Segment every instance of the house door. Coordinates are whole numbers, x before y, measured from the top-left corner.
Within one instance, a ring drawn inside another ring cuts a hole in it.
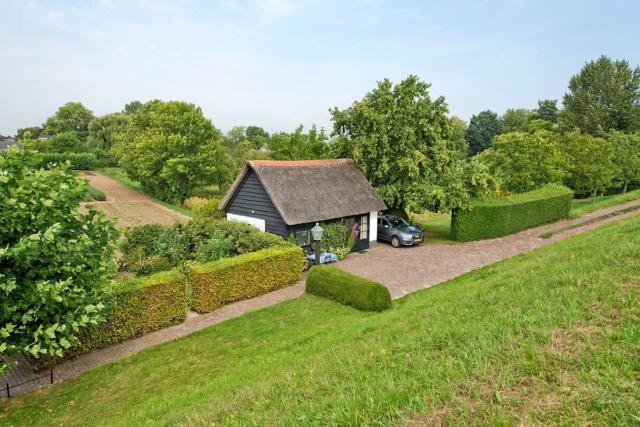
[[[355,244],[352,250],[355,251],[360,251],[369,248],[369,214],[355,217],[345,218],[345,222],[347,233],[348,233],[355,238]]]

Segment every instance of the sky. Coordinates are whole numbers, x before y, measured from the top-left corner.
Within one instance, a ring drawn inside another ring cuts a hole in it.
[[[538,98],[562,99],[569,80],[586,62],[603,54],[616,59],[626,59],[634,66],[640,64],[640,1],[529,0],[419,1],[385,0],[94,0],[70,1],[0,0],[0,134],[13,135],[17,128],[40,125],[66,101],[80,101],[98,116],[122,110],[127,101],[156,99],[189,101],[199,106],[214,125],[225,132],[235,126],[258,125],[269,131],[293,131],[299,124],[331,128],[329,107],[343,108],[360,99],[385,77],[397,82],[413,73],[431,84],[432,97],[445,96],[451,114],[466,119],[487,108],[500,113],[511,107],[535,108]]]

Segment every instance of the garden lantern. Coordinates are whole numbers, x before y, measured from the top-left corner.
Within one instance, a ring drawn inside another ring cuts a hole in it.
[[[311,233],[314,241],[316,242],[315,249],[315,260],[316,264],[320,264],[321,238],[322,240],[323,232],[324,232],[323,228],[319,226],[319,223],[315,223],[317,224],[311,229]]]

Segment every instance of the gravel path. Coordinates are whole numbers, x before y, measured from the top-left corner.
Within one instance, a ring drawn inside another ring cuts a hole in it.
[[[107,197],[107,201],[94,201],[82,204],[83,206],[89,204],[93,205],[104,213],[108,219],[117,218],[120,226],[130,227],[149,224],[171,225],[177,222],[185,223],[189,221],[189,217],[172,210],[158,203],[147,195],[127,187],[107,176],[96,172],[88,172],[83,177],[88,180],[93,187],[104,192]]]
[[[419,247],[396,249],[384,243],[378,244],[365,252],[352,254],[336,266],[347,271],[367,277],[387,285],[394,299],[418,290],[427,288],[475,269],[615,221],[640,214],[638,210],[601,219],[589,224],[578,226],[583,223],[630,207],[640,207],[640,200],[601,210],[575,219],[562,221],[499,238],[461,244],[425,244]],[[181,337],[231,318],[301,296],[304,291],[304,276],[301,281],[290,287],[251,299],[229,304],[209,314],[189,313],[185,323],[157,331],[129,341],[92,352],[56,366],[54,370],[54,378],[56,382],[77,376],[87,371],[135,353],[144,349]],[[33,375],[25,362],[18,366],[13,366],[5,377],[0,379],[0,391],[6,381],[13,385]],[[48,377],[11,390],[12,394],[22,394],[49,383]],[[558,233],[544,240],[540,235],[554,231]],[[128,197],[126,193],[121,193],[123,197]],[[577,228],[566,229],[572,225]]]

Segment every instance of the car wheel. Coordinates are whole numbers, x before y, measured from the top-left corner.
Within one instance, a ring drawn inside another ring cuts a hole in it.
[[[392,246],[396,248],[400,247],[400,241],[398,237],[397,236],[393,236],[391,240],[391,242]]]

